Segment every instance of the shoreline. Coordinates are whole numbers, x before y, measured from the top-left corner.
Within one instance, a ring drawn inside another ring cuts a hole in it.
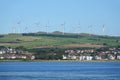
[[[77,60],[0,60],[0,64],[2,62],[120,62],[120,60],[81,60],[83,61]]]

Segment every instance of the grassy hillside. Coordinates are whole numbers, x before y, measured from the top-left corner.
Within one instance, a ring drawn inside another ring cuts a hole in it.
[[[0,46],[14,47],[23,46],[27,48],[35,48],[50,47],[57,47],[55,46],[60,47],[95,47],[110,46],[120,46],[120,37],[116,37],[104,36],[93,35],[85,34],[80,34],[80,35],[69,33],[65,33],[65,35],[63,35],[59,32],[60,33],[56,32],[53,32],[55,33],[48,33],[50,34],[42,33],[29,33],[19,34],[15,34],[1,35],[0,38]]]

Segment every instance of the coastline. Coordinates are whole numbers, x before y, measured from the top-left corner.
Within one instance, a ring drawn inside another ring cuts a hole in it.
[[[0,64],[2,62],[120,62],[120,60],[81,60],[83,61],[77,60],[0,60]]]

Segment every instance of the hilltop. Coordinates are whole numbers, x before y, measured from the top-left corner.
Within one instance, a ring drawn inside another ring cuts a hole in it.
[[[0,46],[11,47],[15,47],[22,46],[26,48],[52,48],[56,47],[61,48],[67,48],[84,47],[93,47],[97,48],[109,46],[107,47],[115,47],[120,46],[120,37],[112,36],[106,36],[90,34],[83,33],[79,34],[75,33],[64,33],[64,34],[63,36],[62,32],[56,31],[55,32],[49,33],[48,34],[45,32],[29,33],[13,34],[8,34],[0,35]]]

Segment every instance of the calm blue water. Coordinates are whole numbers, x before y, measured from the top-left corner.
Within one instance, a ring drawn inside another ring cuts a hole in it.
[[[120,80],[120,62],[8,62],[6,63],[0,63],[0,80]]]

